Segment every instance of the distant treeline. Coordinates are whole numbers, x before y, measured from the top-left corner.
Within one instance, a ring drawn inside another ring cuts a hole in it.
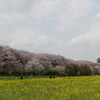
[[[35,54],[37,53],[32,53],[22,50],[18,50],[11,48],[7,46],[0,46],[0,74],[2,75],[6,74],[13,75],[19,74],[32,75],[48,75],[48,73],[49,73],[61,76],[74,76],[91,75],[99,75],[100,73],[100,65],[99,63],[95,63],[87,61],[75,61],[62,57],[64,56],[48,54],[43,53]]]

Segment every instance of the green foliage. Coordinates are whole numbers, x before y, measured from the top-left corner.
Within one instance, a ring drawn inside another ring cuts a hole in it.
[[[58,75],[58,71],[54,70],[48,70],[43,72],[45,76],[46,75],[53,76],[54,75]]]
[[[97,62],[100,63],[100,58],[97,58]]]
[[[25,68],[24,67],[20,67],[18,70],[18,71],[21,75],[25,73]]]

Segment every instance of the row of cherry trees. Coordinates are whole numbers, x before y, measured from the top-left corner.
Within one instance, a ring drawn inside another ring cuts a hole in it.
[[[38,75],[42,74],[43,76],[43,72],[47,71],[48,70],[54,70],[58,72],[58,75],[64,76],[68,75],[68,76],[85,75],[93,75],[100,74],[100,65],[99,63],[95,63],[87,61],[75,61],[68,59],[67,59],[62,56],[49,54],[45,54],[41,53],[42,54],[31,53],[23,50],[19,50],[13,49],[7,46],[0,46],[0,71],[1,75],[3,73],[11,74],[20,73],[20,74],[27,73],[25,74],[29,73],[34,75]]]

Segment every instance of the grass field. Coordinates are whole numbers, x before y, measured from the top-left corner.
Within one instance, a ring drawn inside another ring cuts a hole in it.
[[[10,78],[11,80],[8,80],[9,77],[0,77],[0,100],[100,100],[100,76],[88,76],[84,77],[71,77],[57,78],[53,79],[45,78],[35,78],[20,80],[16,77]],[[12,80],[13,78],[15,80]],[[4,79],[6,80],[3,80]]]

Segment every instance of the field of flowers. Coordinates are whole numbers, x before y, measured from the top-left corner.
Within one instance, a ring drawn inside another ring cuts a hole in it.
[[[84,77],[71,77],[57,78],[53,79],[45,78],[39,78],[27,79],[21,80],[17,79],[13,80],[0,80],[0,100],[100,100],[100,76],[88,76]]]

